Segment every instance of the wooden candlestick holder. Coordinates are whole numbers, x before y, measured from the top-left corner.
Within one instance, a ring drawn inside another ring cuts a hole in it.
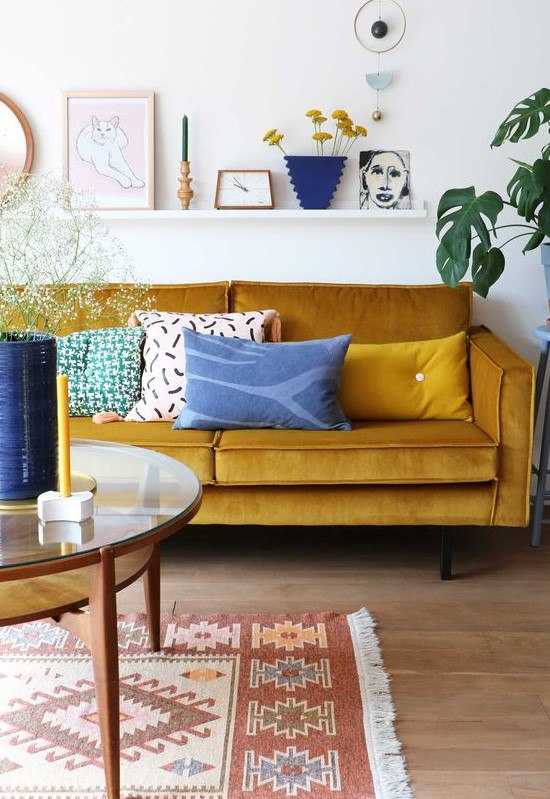
[[[190,202],[194,195],[194,193],[190,186],[192,179],[190,176],[190,161],[181,161],[181,177],[178,178],[180,185],[180,189],[178,190],[177,195],[181,202],[182,210],[188,210],[189,208]]]

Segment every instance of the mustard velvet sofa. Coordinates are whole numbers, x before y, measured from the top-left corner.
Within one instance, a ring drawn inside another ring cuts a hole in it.
[[[526,527],[529,523],[531,456],[533,421],[534,367],[485,327],[471,328],[472,292],[470,284],[460,284],[455,290],[443,285],[356,285],[235,281],[199,284],[151,286],[151,306],[159,310],[198,313],[276,309],[280,316],[283,341],[309,340],[351,333],[355,343],[383,343],[437,339],[466,331],[472,421],[422,420],[354,420],[351,431],[314,431],[267,429],[218,430],[173,430],[170,422],[122,422],[98,425],[89,418],[71,418],[71,436],[79,438],[109,440],[151,448],[187,463],[197,474],[205,488],[202,506],[192,523],[207,525],[382,525],[438,526],[442,528],[441,578],[451,577],[451,527],[462,526]],[[85,312],[72,330],[86,328]],[[106,290],[116,292],[116,284]]]

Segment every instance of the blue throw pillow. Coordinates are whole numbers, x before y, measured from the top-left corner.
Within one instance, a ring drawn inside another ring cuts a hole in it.
[[[280,428],[315,430],[350,430],[351,426],[337,399],[344,360],[352,335],[344,335],[328,339],[299,342],[263,343],[198,334],[184,328],[183,332],[186,361],[186,403],[174,425],[174,429],[189,428],[207,429]]]

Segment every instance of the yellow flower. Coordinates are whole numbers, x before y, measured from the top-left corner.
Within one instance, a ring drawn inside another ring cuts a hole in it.
[[[367,135],[367,129],[360,125],[355,126],[353,121],[345,110],[341,109],[334,110],[328,119],[320,109],[312,108],[305,112],[305,116],[310,118],[313,124],[315,133],[310,137],[316,142],[317,155],[324,155],[324,144],[332,139],[332,143],[327,148],[327,155],[338,156],[346,155],[358,137]],[[277,146],[286,155],[281,142],[284,137],[282,133],[278,133],[277,129],[273,128],[266,133],[262,140],[272,146]],[[332,118],[334,128],[330,134],[322,129]]]

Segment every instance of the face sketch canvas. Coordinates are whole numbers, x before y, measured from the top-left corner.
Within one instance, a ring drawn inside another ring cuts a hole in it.
[[[360,200],[360,209],[407,209],[411,208],[410,199],[410,152],[398,150],[371,150],[359,152]]]

